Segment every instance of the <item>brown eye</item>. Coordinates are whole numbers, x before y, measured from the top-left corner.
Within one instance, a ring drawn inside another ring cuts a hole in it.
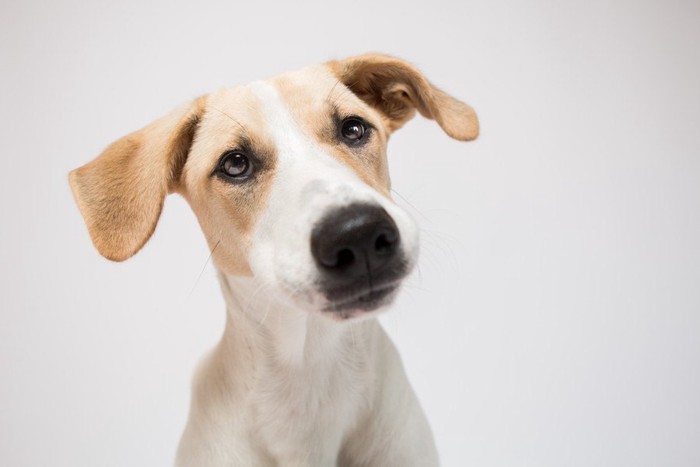
[[[227,177],[231,178],[240,179],[246,178],[252,171],[252,164],[247,156],[240,152],[235,151],[231,151],[224,154],[221,158],[219,168],[220,172]]]
[[[357,117],[350,117],[343,120],[341,124],[340,132],[343,139],[347,144],[353,145],[363,141],[368,132],[368,128],[364,121]]]

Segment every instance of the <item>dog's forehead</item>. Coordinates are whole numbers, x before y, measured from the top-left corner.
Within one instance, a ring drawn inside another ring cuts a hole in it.
[[[325,110],[333,97],[333,91],[340,83],[334,74],[324,65],[318,65],[284,73],[265,81],[265,83],[275,88],[279,97],[285,102],[290,110],[294,112],[302,109],[309,112]]]
[[[316,125],[320,120],[328,118],[333,110],[348,114],[361,113],[380,126],[382,118],[375,110],[356,96],[343,85],[327,65],[315,65],[298,70],[287,72],[266,80],[253,82],[247,85],[222,90],[211,95],[208,101],[208,106],[214,112],[211,116],[220,120],[229,119],[228,125],[233,123],[252,131],[259,131],[267,126],[271,109],[279,109],[291,115],[303,128]]]
[[[280,99],[286,104],[287,110],[296,114],[300,107],[306,112],[320,111],[326,107],[332,98],[333,88],[339,86],[339,81],[325,65],[319,65],[285,73],[266,80],[257,81],[244,85],[223,89],[210,95],[208,101],[208,107],[221,114],[225,114],[235,118],[242,124],[260,126],[260,119],[265,117],[264,110],[266,102],[275,99]],[[262,90],[266,88],[273,88],[275,92],[271,94]]]

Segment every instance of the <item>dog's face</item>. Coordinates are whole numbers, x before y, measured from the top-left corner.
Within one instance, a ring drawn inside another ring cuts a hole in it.
[[[270,80],[225,90],[203,97],[113,144],[98,159],[71,173],[70,182],[97,249],[107,258],[120,261],[133,255],[151,236],[167,192],[178,192],[188,200],[206,236],[216,265],[228,276],[252,276],[257,287],[303,309],[322,312],[336,318],[346,318],[381,308],[390,302],[402,280],[415,264],[417,252],[417,229],[410,217],[391,200],[386,151],[388,137],[417,111],[436,120],[450,136],[466,141],[476,137],[479,129],[473,109],[431,86],[417,70],[401,60],[379,55],[366,55],[288,73]]]

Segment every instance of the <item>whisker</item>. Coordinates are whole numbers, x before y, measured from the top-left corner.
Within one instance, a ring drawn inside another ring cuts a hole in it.
[[[341,84],[342,83],[338,80],[333,86],[327,96],[325,100],[327,103],[331,103],[331,97],[334,91],[339,84]]]
[[[430,290],[424,287],[420,286],[416,284],[409,283],[405,283],[403,286],[403,290],[406,290],[409,294],[413,291],[418,290],[416,291],[427,292],[431,292]]]
[[[247,299],[249,304],[255,301],[255,300],[260,293],[268,290],[268,285],[261,281],[253,292]]]
[[[425,258],[438,260],[440,255],[447,260],[453,270],[458,270],[460,265],[458,260],[459,256],[454,254],[454,250],[450,242],[460,244],[459,239],[457,239],[448,235],[441,235],[440,232],[422,229],[421,230],[424,235],[421,236],[421,242],[425,252]],[[430,258],[432,254],[435,258]]]
[[[213,255],[214,252],[220,244],[221,240],[218,240],[215,245],[213,249],[211,250],[207,259],[199,274],[186,299],[187,300],[189,300],[200,280]]]
[[[240,129],[244,132],[246,131],[245,127],[238,121],[225,112],[216,107],[212,106],[209,106],[213,109],[219,112],[228,118],[241,128]]]
[[[432,221],[422,212],[415,207],[408,199],[403,196],[397,191],[391,187],[390,191],[397,195],[404,202],[410,207],[419,215],[429,222],[432,223]]]
[[[269,314],[272,309],[272,302],[271,300],[267,300],[267,305],[266,310],[261,320],[260,321],[256,330],[260,330],[264,324]]]

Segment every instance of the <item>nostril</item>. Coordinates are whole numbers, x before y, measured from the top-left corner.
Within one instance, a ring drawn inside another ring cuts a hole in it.
[[[336,259],[336,263],[332,267],[339,269],[344,269],[348,268],[353,265],[356,259],[355,255],[352,250],[345,248],[337,252]]]
[[[352,266],[356,260],[356,256],[352,249],[348,248],[331,248],[324,251],[319,252],[317,259],[322,266],[328,269],[344,270]]]
[[[381,233],[376,239],[374,245],[374,249],[377,254],[382,255],[390,254],[393,250],[396,242],[395,236],[390,236],[385,233]]]
[[[376,234],[374,242],[374,253],[378,256],[387,256],[393,254],[396,248],[398,241],[398,232],[394,229],[388,226],[385,226]]]

